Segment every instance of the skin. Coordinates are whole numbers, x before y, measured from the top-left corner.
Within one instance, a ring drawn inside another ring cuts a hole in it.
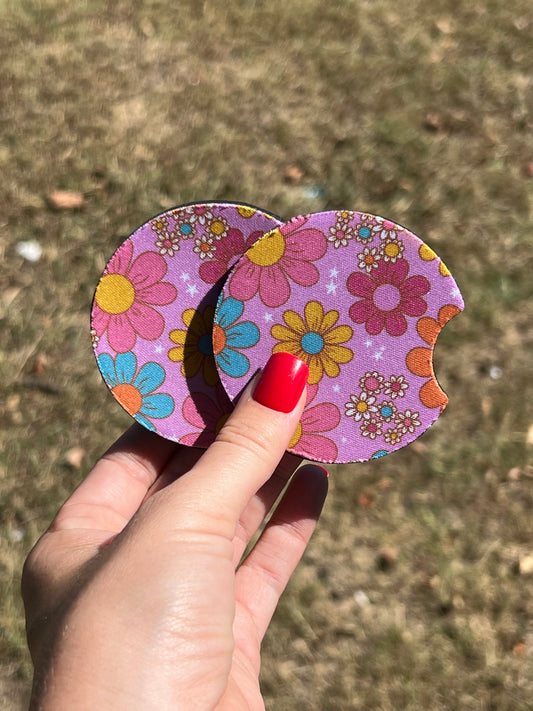
[[[265,708],[259,686],[260,645],[280,597],[313,532],[327,492],[327,475],[321,467],[307,464],[295,473],[283,498],[251,553],[240,563],[244,551],[301,460],[284,453],[304,408],[305,392],[292,413],[278,413],[252,400],[253,383],[245,392],[213,445],[203,453],[167,441],[135,424],[106,453],[64,505],[28,557],[23,574],[23,595],[26,608],[28,640],[35,668],[31,710],[114,710],[258,711]]]

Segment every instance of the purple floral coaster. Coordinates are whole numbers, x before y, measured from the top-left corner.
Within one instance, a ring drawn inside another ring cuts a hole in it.
[[[222,282],[228,270],[259,237],[281,223],[274,216],[250,206],[226,203],[201,203],[176,208],[160,214],[136,230],[116,251],[107,266],[96,289],[91,316],[91,333],[99,370],[113,395],[127,412],[144,426],[167,438],[190,445],[208,446],[233,407],[219,381],[215,361],[219,360],[221,369],[233,352],[230,344],[214,353],[212,343],[213,317]],[[226,330],[227,343],[244,345],[229,324]],[[235,365],[231,372],[243,375]]]
[[[325,462],[352,462],[377,458],[406,445],[421,435],[438,417],[448,400],[436,381],[432,361],[434,344],[443,325],[464,307],[460,291],[443,262],[427,245],[406,229],[384,218],[353,211],[332,211],[296,218],[273,229],[252,245],[232,269],[218,301],[213,328],[213,349],[221,381],[231,401],[240,393],[255,371],[263,366],[273,352],[289,352],[306,361],[310,369],[307,401],[302,419],[290,443],[290,451],[309,459]]]

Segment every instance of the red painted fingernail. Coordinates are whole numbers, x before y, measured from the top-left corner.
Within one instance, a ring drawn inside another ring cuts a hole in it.
[[[290,353],[279,352],[272,355],[263,369],[260,379],[256,386],[252,396],[255,401],[275,411],[287,413],[292,411],[299,401],[308,379],[309,371],[307,364]]]

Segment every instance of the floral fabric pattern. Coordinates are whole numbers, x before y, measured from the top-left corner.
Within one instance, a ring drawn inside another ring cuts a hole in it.
[[[300,422],[288,446],[289,451],[295,450],[298,454],[312,458],[320,451],[324,462],[332,462],[336,460],[338,451],[335,442],[322,433],[332,431],[337,427],[341,419],[340,412],[334,404],[327,402],[311,405],[318,392],[318,385],[308,385],[306,396],[306,402]]]
[[[221,288],[212,288],[257,239],[281,223],[274,216],[259,209],[236,204],[211,202],[176,207],[150,219],[129,236],[110,260],[97,286],[91,317],[91,339],[98,365],[106,382],[118,384],[108,360],[114,363],[122,352],[136,359],[138,373],[164,373],[164,385],[150,393],[138,390],[140,394],[133,398],[135,378],[113,394],[130,392],[131,398],[117,398],[125,410],[133,414],[137,420],[163,437],[195,446],[207,446],[211,440],[222,411],[230,412],[231,404],[220,383],[213,347],[213,318]],[[243,373],[239,350],[255,338],[255,325],[249,325],[238,338],[239,322],[233,322],[225,330],[226,345],[217,355],[220,364],[232,372]],[[148,411],[152,396],[166,394],[173,399],[174,406],[171,413],[163,417],[166,399],[155,398],[158,409]],[[142,409],[136,410],[141,395],[143,399]]]
[[[196,431],[188,432],[179,439],[180,444],[206,448],[214,441],[218,433],[233,410],[233,406],[220,383],[214,389],[212,395],[208,395],[202,392],[194,392],[185,398],[182,408],[182,414],[186,423],[194,427]]]
[[[340,364],[348,363],[353,357],[353,352],[348,348],[342,345],[351,338],[353,332],[351,327],[344,325],[336,326],[339,316],[339,312],[334,310],[325,313],[321,304],[316,301],[310,301],[305,305],[303,318],[296,311],[288,310],[282,315],[286,326],[275,324],[271,329],[272,336],[279,342],[273,347],[273,352],[286,352],[291,353],[307,363],[310,371],[309,384],[313,385],[319,382],[325,373],[329,378],[336,378],[340,372]]]
[[[98,357],[98,365],[105,381],[114,397],[130,415],[147,428],[155,432],[156,428],[152,420],[168,418],[174,410],[174,399],[167,393],[154,392],[164,383],[166,375],[164,370],[158,363],[152,362],[145,363],[138,371],[136,357],[132,352],[118,354],[114,361],[110,354],[104,353]]]
[[[314,262],[324,256],[327,248],[326,238],[319,230],[307,227],[300,222],[288,223],[283,228],[276,228],[259,239],[246,253],[238,263],[229,279],[229,294],[239,300],[246,301],[254,297],[257,293],[265,306],[272,308],[281,306],[287,302],[291,293],[289,279],[301,286],[313,286],[319,280],[319,272]]]
[[[106,332],[110,347],[118,353],[124,353],[133,349],[138,337],[151,341],[158,339],[162,334],[164,327],[164,320],[159,310],[153,307],[168,305],[173,302],[177,295],[177,288],[171,283],[162,281],[167,272],[166,261],[156,252],[144,252],[133,259],[133,243],[128,239],[112,258],[96,289],[92,317],[92,325],[99,339]]]
[[[167,438],[191,446],[208,447],[231,412],[233,401],[273,352],[287,351],[306,361],[310,369],[306,405],[288,449],[305,458],[328,462],[364,461],[378,458],[412,442],[437,419],[447,401],[435,378],[432,359],[435,341],[444,324],[464,307],[460,293],[449,271],[431,248],[405,228],[385,218],[353,210],[339,210],[296,217],[284,223],[263,210],[246,205],[210,202],[177,207],[157,215],[134,232],[113,255],[97,286],[92,310],[91,339],[101,374],[121,406],[146,427]]]
[[[311,394],[289,450],[316,461],[329,461],[335,445],[337,462],[362,461],[383,456],[410,443],[427,429],[439,414],[431,390],[436,382],[428,370],[433,350],[422,336],[432,329],[442,306],[451,303],[458,312],[463,306],[458,288],[438,257],[407,229],[385,218],[348,209],[302,216],[272,230],[252,244],[236,264],[222,288],[223,299],[233,298],[244,306],[238,320],[256,324],[259,334],[257,343],[243,351],[250,364],[245,377],[228,376],[219,365],[218,374],[231,400],[246,386],[251,373],[262,367],[273,352],[290,352],[309,365],[308,388]],[[235,235],[227,254],[215,252],[214,259],[202,267],[205,271],[220,260],[211,281],[222,279],[224,268],[236,251],[247,246]],[[338,423],[330,430],[320,429],[326,413],[338,413]],[[310,415],[321,420],[311,426]],[[289,247],[298,251],[294,262]],[[331,442],[317,441],[318,436]]]
[[[170,331],[169,338],[176,346],[168,350],[168,358],[174,362],[181,363],[181,373],[187,378],[194,378],[201,369],[204,382],[210,386],[215,386],[218,381],[212,342],[213,321],[215,308],[211,305],[207,305],[203,311],[191,309],[186,309],[181,316],[185,329],[175,329]]]
[[[225,374],[237,378],[247,375],[250,367],[249,359],[239,350],[249,348],[255,345],[259,339],[259,330],[253,322],[247,321],[239,321],[244,309],[243,303],[229,297],[221,302],[217,309],[217,322],[213,326],[213,336],[212,345],[216,363]]]
[[[390,336],[402,336],[407,330],[408,325],[405,316],[421,316],[427,310],[427,303],[421,297],[429,292],[431,287],[427,277],[420,275],[408,277],[409,264],[404,258],[393,262],[381,262],[370,276],[359,271],[351,273],[347,281],[347,289],[353,295],[363,298],[351,306],[349,310],[350,318],[356,323],[363,324],[370,335],[378,335],[385,329]]]

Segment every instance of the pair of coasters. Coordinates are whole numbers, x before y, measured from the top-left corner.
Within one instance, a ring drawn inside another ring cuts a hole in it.
[[[354,462],[379,457],[408,444],[430,427],[448,402],[435,378],[432,361],[434,344],[443,325],[464,307],[459,289],[441,259],[414,234],[385,218],[354,211],[329,211],[295,218],[284,223],[272,214],[248,205],[212,202],[180,206],[155,217],[135,231],[112,256],[96,288],[91,317],[91,333],[99,370],[114,397],[135,420],[166,438],[191,446],[208,447],[233,409],[231,403],[274,352],[290,352],[305,361],[310,369],[305,410],[288,449],[307,459],[324,462]]]

